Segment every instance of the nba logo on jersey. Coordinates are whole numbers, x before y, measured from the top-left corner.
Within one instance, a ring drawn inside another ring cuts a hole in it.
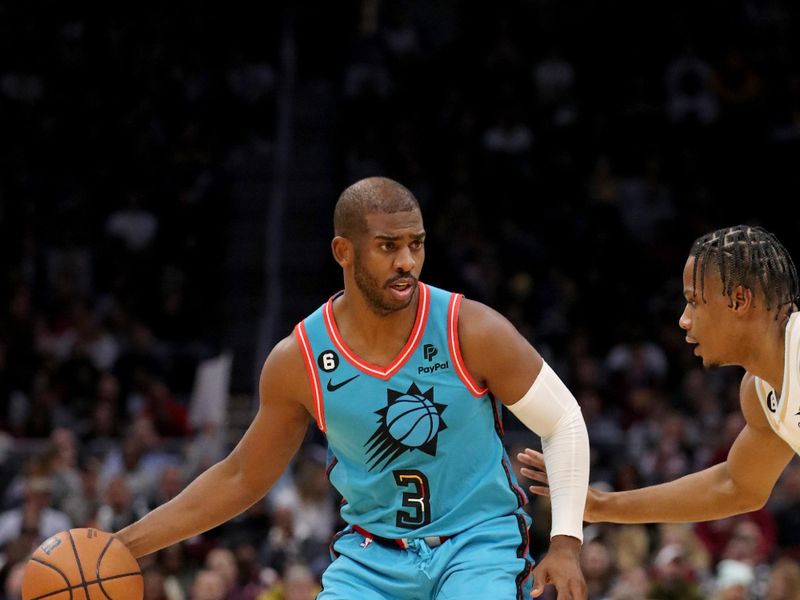
[[[403,453],[418,449],[432,456],[436,455],[437,435],[447,427],[442,418],[446,405],[435,403],[433,398],[434,388],[432,387],[423,394],[413,382],[406,392],[388,389],[387,393],[388,405],[375,413],[380,416],[378,428],[364,445],[368,447],[370,472],[383,463],[382,468],[388,465]]]

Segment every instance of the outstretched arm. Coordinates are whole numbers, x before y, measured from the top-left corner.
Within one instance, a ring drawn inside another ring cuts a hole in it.
[[[261,498],[279,477],[301,444],[307,425],[309,415],[302,404],[296,401],[298,388],[303,391],[308,384],[296,377],[304,372],[301,357],[292,338],[286,338],[275,347],[265,363],[260,378],[260,407],[253,421],[238,444],[227,457],[201,474],[175,498],[150,512],[141,519],[117,533],[116,537],[126,545],[136,557],[145,555],[212,528],[243,512]]]
[[[747,423],[735,441],[725,462],[667,483],[628,491],[606,493],[590,489],[587,499],[585,520],[595,522],[640,523],[669,522],[693,522],[717,519],[758,509],[765,504],[779,476],[794,454],[793,450],[772,431],[759,404],[751,375],[744,375],[740,390],[740,401]],[[522,470],[522,474],[537,481],[548,483],[542,455],[532,450],[527,450],[518,458],[532,468]],[[544,486],[531,486],[531,491],[541,495],[549,493]]]

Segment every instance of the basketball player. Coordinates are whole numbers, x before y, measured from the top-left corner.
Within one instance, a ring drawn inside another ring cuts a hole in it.
[[[657,522],[691,522],[718,519],[759,509],[765,504],[779,476],[795,453],[800,453],[800,320],[797,310],[799,290],[797,273],[791,257],[775,236],[758,227],[736,226],[715,231],[696,240],[683,270],[683,292],[687,303],[678,323],[686,332],[686,340],[707,367],[738,365],[746,369],[740,387],[740,403],[746,424],[732,446],[725,462],[667,483],[629,491],[611,493],[589,489],[584,519],[593,522],[644,523]],[[522,474],[541,483],[547,483],[547,472],[541,454],[527,448],[518,458],[532,469],[522,468]],[[545,486],[530,486],[532,493],[548,495]]]
[[[344,498],[341,514],[348,526],[336,535],[331,546],[333,561],[323,576],[320,600],[432,599],[441,600],[497,600],[523,598],[531,583],[524,493],[519,489],[501,442],[501,401],[526,425],[541,436],[551,474],[553,525],[549,551],[534,572],[536,596],[552,583],[561,599],[586,599],[586,588],[578,563],[588,471],[588,442],[585,424],[574,397],[532,347],[505,318],[485,306],[418,281],[425,255],[425,232],[418,202],[407,188],[386,178],[367,178],[344,190],[335,207],[332,253],[344,272],[344,289],[295,327],[294,333],[277,344],[266,360],[260,378],[261,407],[243,438],[229,456],[199,476],[181,494],[117,534],[138,557],[209,529],[240,513],[262,497],[282,473],[300,445],[310,416],[327,436],[329,447],[328,477]]]

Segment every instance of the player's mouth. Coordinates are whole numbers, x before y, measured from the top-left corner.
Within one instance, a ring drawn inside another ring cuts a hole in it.
[[[403,301],[408,300],[416,288],[416,281],[412,278],[404,278],[395,280],[388,284],[388,288],[393,297],[399,301]]]
[[[694,346],[693,350],[693,354],[697,356],[698,356],[699,342],[695,339],[687,335],[686,337],[685,335],[685,341],[690,344]]]

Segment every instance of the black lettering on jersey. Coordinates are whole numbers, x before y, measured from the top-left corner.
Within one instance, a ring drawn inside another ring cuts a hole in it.
[[[768,408],[773,414],[777,412],[777,402],[774,391],[770,390],[768,393],[766,403]]]

